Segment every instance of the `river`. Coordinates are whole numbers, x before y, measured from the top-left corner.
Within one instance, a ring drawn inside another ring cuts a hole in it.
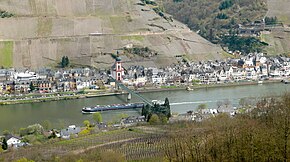
[[[0,106],[0,135],[3,130],[17,130],[20,128],[36,123],[41,123],[46,120],[50,121],[54,127],[61,127],[73,124],[81,126],[84,120],[88,120],[92,121],[92,115],[85,115],[81,113],[81,108],[85,106],[120,103],[126,102],[127,95],[119,95],[117,96],[109,96],[90,98],[71,100],[65,100],[48,102],[27,104],[7,105]],[[269,95],[279,95],[290,91],[290,84],[274,83],[270,84],[254,85],[241,86],[197,89],[192,91],[179,90],[175,91],[150,92],[141,94],[149,100],[164,100],[167,96],[171,104],[171,112],[184,113],[190,110],[196,109],[199,104],[204,103],[210,108],[216,106],[216,101],[222,101],[226,99],[230,100],[233,105],[238,104],[240,98],[249,97],[261,97]],[[136,115],[140,114],[141,109],[133,109],[131,110],[126,110],[102,112],[102,114],[104,121],[111,121],[115,119],[118,114],[124,113],[130,115]],[[139,102],[139,100],[133,96],[131,102]]]

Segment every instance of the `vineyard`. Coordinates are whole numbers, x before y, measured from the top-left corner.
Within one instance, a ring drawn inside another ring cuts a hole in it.
[[[115,143],[107,145],[100,147],[100,151],[112,150],[118,153],[125,155],[126,159],[126,160],[130,160],[151,159],[156,159],[164,157],[164,150],[166,142],[166,137],[165,137],[161,135],[148,135],[141,138],[131,139],[133,140],[116,143]]]
[[[4,154],[3,155],[4,160],[0,158],[0,160],[6,161],[10,161],[24,157],[31,159],[35,161],[54,161],[55,158],[68,156],[72,157],[74,156],[78,157],[88,153],[96,150],[101,153],[111,150],[124,156],[126,160],[149,159],[158,159],[162,158],[164,154],[163,149],[165,147],[166,139],[162,134],[158,133],[147,133],[130,129],[121,129],[107,132],[103,132],[98,134],[93,134],[85,136],[76,137],[72,139],[68,140],[56,139],[40,145],[35,145],[24,148],[21,148],[16,151],[11,151]]]

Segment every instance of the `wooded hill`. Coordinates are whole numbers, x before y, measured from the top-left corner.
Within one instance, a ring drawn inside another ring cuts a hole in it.
[[[202,36],[213,42],[218,42],[221,35],[230,33],[229,31],[237,27],[238,24],[248,23],[263,19],[267,11],[267,5],[266,0],[254,0],[256,1],[248,0],[212,0],[208,1],[202,0],[164,0],[159,3],[163,5],[165,12],[169,13],[176,19],[186,24],[193,30],[197,32]]]
[[[237,25],[240,24],[248,23],[262,20],[265,16],[271,18],[278,18],[277,21],[279,24],[283,24],[283,26],[279,26],[270,30],[271,31],[262,32],[259,38],[260,42],[258,44],[265,45],[263,51],[264,52],[270,55],[274,55],[281,54],[290,55],[289,41],[290,43],[289,28],[290,17],[289,8],[290,2],[283,0],[257,0],[253,1],[249,0],[212,0],[208,1],[198,0],[158,0],[159,4],[162,6],[164,11],[173,15],[174,18],[188,25],[193,30],[198,32],[201,36],[214,43],[225,45],[225,43],[222,39],[221,35],[233,33],[236,33]],[[252,52],[251,50],[245,50],[256,47],[257,43],[250,47],[248,46],[243,50],[246,52]],[[242,44],[247,44],[247,38],[244,42],[242,39],[236,39],[235,42],[242,42]],[[261,51],[260,46],[256,51]],[[257,42],[254,38],[250,40]],[[240,48],[235,49],[240,51]]]

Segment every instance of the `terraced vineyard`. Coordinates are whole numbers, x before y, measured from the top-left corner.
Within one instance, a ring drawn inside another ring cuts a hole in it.
[[[155,159],[162,158],[164,155],[163,148],[165,147],[166,139],[163,135],[159,134],[151,133],[146,133],[139,131],[135,131],[124,129],[119,130],[115,130],[101,133],[78,137],[74,138],[70,140],[53,140],[47,143],[40,145],[35,145],[20,149],[16,151],[11,151],[0,156],[5,157],[5,161],[11,161],[23,157],[37,161],[48,161],[56,157],[60,157],[70,155],[77,155],[85,154],[93,150],[97,150],[100,152],[105,152],[109,150],[113,150],[113,151],[124,155],[127,160],[148,159]]]
[[[205,55],[212,59],[218,59],[223,57],[217,53],[221,51],[220,47],[209,42],[195,33],[189,30],[187,26],[175,20],[170,19],[166,19],[155,12],[151,5],[142,4],[141,0],[113,0],[109,1],[99,0],[88,0],[84,1],[74,0],[22,0],[20,1],[0,0],[0,10],[4,10],[15,15],[9,18],[1,19],[0,23],[0,57],[7,53],[1,49],[7,42],[11,42],[13,46],[9,46],[11,55],[8,65],[0,61],[0,66],[11,67],[29,67],[27,68],[41,67],[47,65],[53,66],[59,62],[62,56],[68,56],[71,62],[80,65],[90,65],[101,68],[110,67],[114,60],[111,56],[112,53],[116,53],[116,49],[121,49],[129,45],[133,45],[147,47],[159,53],[156,57],[148,59],[142,57],[124,56],[123,60],[132,61],[132,57],[139,60],[139,64],[147,65],[148,60],[152,64],[159,66],[166,65],[177,62],[175,56],[180,55],[188,55],[190,58],[202,60]],[[177,37],[182,39],[175,39]]]
[[[164,150],[166,143],[167,139],[166,136],[162,135],[158,135],[154,134],[156,135],[148,135],[144,137],[140,138],[136,138],[131,140],[118,143],[109,144],[104,146],[100,147],[100,151],[113,150],[124,155],[125,155],[126,159],[129,160],[151,159],[156,159],[164,157]]]

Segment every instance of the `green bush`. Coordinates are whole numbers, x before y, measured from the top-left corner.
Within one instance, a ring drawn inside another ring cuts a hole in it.
[[[0,11],[0,17],[3,18],[8,18],[14,16],[12,13],[8,13],[7,11]]]
[[[219,7],[220,10],[223,10],[231,7],[233,4],[232,0],[226,0],[222,2],[221,3]]]

